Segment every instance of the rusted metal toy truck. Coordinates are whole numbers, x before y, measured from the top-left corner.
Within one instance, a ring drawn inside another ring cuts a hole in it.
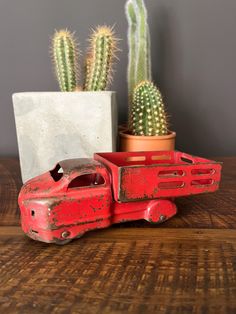
[[[45,242],[64,244],[75,238],[82,236],[87,231],[99,228],[104,228],[116,223],[127,221],[143,219],[155,223],[160,223],[175,215],[177,210],[172,198],[182,196],[216,191],[219,186],[221,171],[221,164],[204,158],[194,157],[184,153],[171,151],[173,152],[101,153],[94,154],[94,159],[74,159],[61,161],[50,171],[30,180],[23,186],[19,195],[19,204],[21,212],[21,219],[23,231],[31,238]]]

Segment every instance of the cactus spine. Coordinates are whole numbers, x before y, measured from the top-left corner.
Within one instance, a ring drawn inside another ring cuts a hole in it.
[[[112,28],[105,26],[100,26],[93,32],[90,39],[90,43],[89,56],[86,63],[87,72],[86,75],[85,90],[90,91],[94,91],[105,90],[107,86],[111,79],[111,75],[113,60],[115,56],[115,52],[117,51],[117,40],[114,35]]]
[[[129,99],[131,99],[132,92],[135,86],[142,81],[152,79],[151,70],[151,63],[150,40],[150,36],[149,27],[147,21],[147,11],[143,0],[128,0],[126,3],[126,14],[128,22],[128,34],[129,56],[128,71],[127,75]]]
[[[130,120],[131,132],[133,135],[148,136],[159,136],[168,134],[168,126],[167,119],[162,98],[161,93],[153,83],[149,81],[144,81],[139,83],[134,90],[133,96],[132,107],[130,116]]]
[[[75,91],[77,84],[77,80],[78,70],[77,63],[78,51],[77,44],[75,40],[74,35],[67,30],[61,30],[55,32],[52,43],[52,53],[53,59],[55,66],[55,70],[57,78],[61,91]]]

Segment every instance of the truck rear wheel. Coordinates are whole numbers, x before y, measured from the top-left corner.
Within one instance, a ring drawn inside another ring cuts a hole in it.
[[[69,239],[65,240],[60,240],[57,242],[55,243],[58,245],[64,245],[69,243],[74,239]]]

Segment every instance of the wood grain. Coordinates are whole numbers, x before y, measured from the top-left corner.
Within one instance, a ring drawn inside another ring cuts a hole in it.
[[[36,242],[25,237],[19,227],[0,227],[0,310],[9,313],[110,313],[217,313],[236,313],[236,278],[235,274],[236,264],[236,230],[175,229],[124,228],[119,230],[111,229],[88,233],[86,236],[63,247]]]
[[[183,198],[176,200],[179,209],[178,216],[157,227],[141,221],[117,225],[105,230],[93,231],[65,246],[50,245],[34,241],[26,237],[19,226],[19,212],[17,205],[17,195],[21,185],[18,160],[12,159],[0,159],[0,313],[61,313],[78,313],[85,314],[96,313],[107,314],[132,313],[136,314],[153,313],[179,314],[192,313],[232,314],[236,312],[236,166],[236,158],[221,158],[224,162],[221,189],[216,193]]]
[[[178,207],[178,214],[173,218],[160,226],[162,228],[218,228],[236,228],[236,158],[230,157],[225,157],[216,159],[223,162],[223,170],[222,181],[220,186],[220,190],[215,193],[207,194],[176,199],[176,203]],[[21,185],[19,165],[17,160],[11,159],[0,159],[0,226],[8,225],[15,226],[19,225],[19,212],[17,204],[17,195]],[[112,228],[140,227],[157,228],[144,221],[136,221],[117,225]]]
[[[4,226],[5,225],[19,225],[20,212],[18,208],[17,201],[18,193],[22,184],[20,176],[19,160],[13,158],[5,159],[1,158],[0,161],[0,225]]]

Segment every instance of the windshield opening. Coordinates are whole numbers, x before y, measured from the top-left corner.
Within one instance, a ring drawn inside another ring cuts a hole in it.
[[[54,181],[57,182],[62,178],[63,174],[63,170],[59,163],[58,163],[53,170],[50,171],[50,174]]]

